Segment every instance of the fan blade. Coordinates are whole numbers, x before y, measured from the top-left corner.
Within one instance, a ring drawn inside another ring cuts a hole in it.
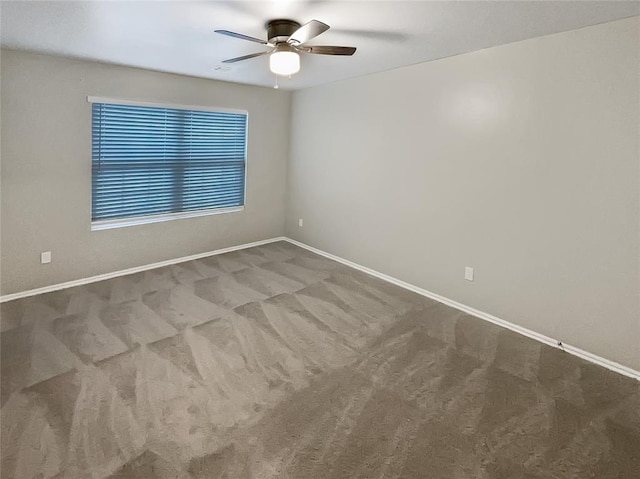
[[[331,27],[317,20],[311,20],[311,21],[300,27],[287,39],[287,43],[294,45],[300,45],[314,38],[323,33]]]
[[[299,49],[307,53],[317,54],[332,55],[345,55],[349,56],[354,54],[356,50],[356,47],[336,46],[307,46]]]
[[[268,51],[266,52],[261,52],[247,55],[230,59],[228,59],[221,62],[223,63],[234,63],[252,58],[265,55],[272,52]]]
[[[258,43],[265,45],[270,45],[267,41],[263,40],[253,37],[234,32],[226,30],[215,30],[215,32],[221,34],[232,37],[236,38],[250,41]]]

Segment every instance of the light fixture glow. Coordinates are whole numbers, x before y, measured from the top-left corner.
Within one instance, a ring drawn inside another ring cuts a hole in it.
[[[269,63],[271,72],[277,75],[288,76],[297,73],[300,69],[300,59],[298,53],[291,50],[285,47],[286,48],[279,48],[270,55]]]

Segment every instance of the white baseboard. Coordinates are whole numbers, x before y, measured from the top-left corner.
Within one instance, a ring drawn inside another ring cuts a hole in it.
[[[46,293],[68,288],[87,284],[144,271],[152,269],[198,259],[230,252],[285,240],[285,236],[273,238],[239,245],[173,259],[140,266],[71,281],[56,284],[16,293],[0,296],[0,303],[44,293]]]
[[[16,293],[0,296],[0,303],[4,302],[82,285],[179,263],[253,247],[280,241],[285,241],[373,276],[444,304],[536,340],[542,343],[561,349],[566,352],[621,374],[640,381],[640,372],[631,368],[612,361],[570,345],[563,342],[561,347],[557,340],[494,316],[432,292],[428,291],[406,282],[305,244],[287,237],[276,237],[268,239],[159,262],[52,285]]]
[[[631,368],[575,347],[542,334],[507,321],[445,297],[361,265],[310,246],[290,238],[283,238],[287,241],[297,246],[346,265],[403,288],[437,301],[474,316],[528,337],[550,346],[554,347],[623,375],[633,378],[640,381],[640,372]]]

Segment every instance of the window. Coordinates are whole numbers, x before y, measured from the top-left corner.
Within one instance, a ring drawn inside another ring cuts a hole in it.
[[[97,229],[239,210],[244,204],[246,160],[247,112],[211,110],[111,102],[106,100],[89,98],[92,103],[92,229]]]

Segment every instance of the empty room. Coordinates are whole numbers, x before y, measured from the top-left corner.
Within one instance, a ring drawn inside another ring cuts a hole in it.
[[[349,0],[177,1],[0,1],[0,426],[2,479],[365,479],[381,478],[470,479],[640,479],[640,1],[377,1]]]

